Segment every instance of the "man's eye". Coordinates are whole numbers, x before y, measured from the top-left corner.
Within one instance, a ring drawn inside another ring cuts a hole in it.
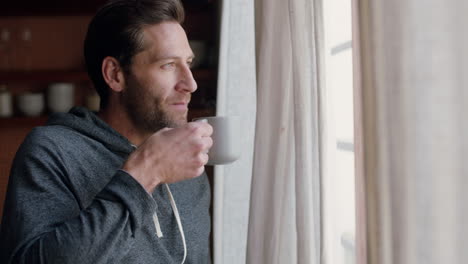
[[[171,63],[167,63],[161,66],[163,69],[170,69],[175,67],[175,63],[173,62],[169,62]]]

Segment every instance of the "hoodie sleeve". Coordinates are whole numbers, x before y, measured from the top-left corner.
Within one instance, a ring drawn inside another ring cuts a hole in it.
[[[86,208],[82,207],[69,181],[64,177],[63,172],[69,170],[61,160],[60,154],[51,152],[47,149],[23,144],[18,153],[11,172],[0,235],[0,263],[119,263],[132,246],[136,232],[140,229],[144,218],[156,210],[155,202],[139,183],[124,171],[116,170],[112,178],[94,198]]]

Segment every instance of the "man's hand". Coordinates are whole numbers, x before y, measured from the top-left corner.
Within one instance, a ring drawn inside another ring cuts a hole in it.
[[[208,162],[208,157],[207,153],[213,142],[211,138],[212,128],[207,122],[190,122],[183,126],[176,128],[165,128],[152,135],[133,152],[125,163],[122,168],[136,179],[145,189],[150,194],[157,185],[164,183],[171,183],[193,178],[202,174],[204,170],[204,165]]]

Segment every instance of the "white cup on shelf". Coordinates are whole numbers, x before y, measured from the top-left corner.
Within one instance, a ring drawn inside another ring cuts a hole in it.
[[[6,86],[7,85],[0,85],[0,117],[11,117],[13,114],[13,109],[12,96],[10,92],[8,90]]]
[[[18,96],[17,101],[18,105],[18,109],[26,116],[35,117],[33,116],[38,116],[43,112],[44,108],[44,97],[42,93],[32,93],[28,92]]]
[[[47,103],[48,107],[51,112],[67,112],[73,107],[74,103],[74,96],[75,86],[71,83],[54,83],[48,86],[47,93]]]
[[[92,91],[86,98],[86,105],[88,109],[95,112],[99,111],[100,107],[100,97],[96,91]]]

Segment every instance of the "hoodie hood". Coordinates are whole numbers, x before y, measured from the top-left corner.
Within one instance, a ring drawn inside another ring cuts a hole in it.
[[[52,114],[46,124],[46,126],[62,126],[80,133],[102,143],[107,148],[113,151],[127,154],[133,151],[134,147],[129,140],[120,134],[101,119],[93,112],[83,107],[74,107],[67,113],[56,113]]]

